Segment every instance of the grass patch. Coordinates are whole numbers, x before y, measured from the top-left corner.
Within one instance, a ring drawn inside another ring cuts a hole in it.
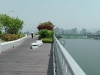
[[[51,38],[43,38],[41,39],[43,43],[53,43],[53,39]]]

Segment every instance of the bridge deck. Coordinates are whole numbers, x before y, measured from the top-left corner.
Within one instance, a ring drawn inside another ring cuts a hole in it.
[[[43,46],[42,46],[37,49],[30,49],[30,46],[32,42],[36,41],[36,39],[32,39],[29,37],[27,38],[26,38],[25,42],[24,40],[22,44],[14,48],[9,49],[4,52],[1,53],[0,58],[0,75],[53,75],[52,59],[52,56],[50,56],[51,50],[51,44],[43,44]]]

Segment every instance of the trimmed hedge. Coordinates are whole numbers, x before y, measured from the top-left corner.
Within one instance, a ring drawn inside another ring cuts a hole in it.
[[[1,39],[5,41],[11,41],[16,40],[25,36],[24,34],[8,34],[4,33],[4,35],[3,33]]]
[[[43,43],[53,43],[53,39],[51,38],[43,38],[41,39]]]

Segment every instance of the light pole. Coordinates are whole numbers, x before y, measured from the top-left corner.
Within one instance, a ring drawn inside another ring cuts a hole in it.
[[[35,25],[32,26],[34,26],[33,30],[34,28],[34,32],[35,34],[35,30],[34,27],[35,29]]]
[[[36,25],[32,25],[35,27],[33,27],[35,35],[37,33],[37,29]]]
[[[36,35],[38,31],[37,25],[36,28]]]
[[[28,33],[30,33],[30,28],[31,24],[29,24],[28,29]]]
[[[10,10],[12,11],[8,11],[8,17],[10,12],[14,12],[14,10]]]

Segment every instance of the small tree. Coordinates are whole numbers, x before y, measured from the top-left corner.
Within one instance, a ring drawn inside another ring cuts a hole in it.
[[[11,18],[10,24],[8,29],[8,33],[16,34],[22,29],[23,25],[23,21],[19,20],[21,19],[15,18]]]
[[[3,25],[3,28],[5,28],[5,33],[8,33],[15,34],[19,32],[19,30],[21,30],[23,26],[23,21],[18,18],[12,17],[9,16],[5,14],[1,14],[0,17],[1,24]]]
[[[10,17],[5,14],[0,14],[0,20],[3,27],[4,29],[5,27],[5,32],[7,32],[7,29],[9,25],[9,21]]]

